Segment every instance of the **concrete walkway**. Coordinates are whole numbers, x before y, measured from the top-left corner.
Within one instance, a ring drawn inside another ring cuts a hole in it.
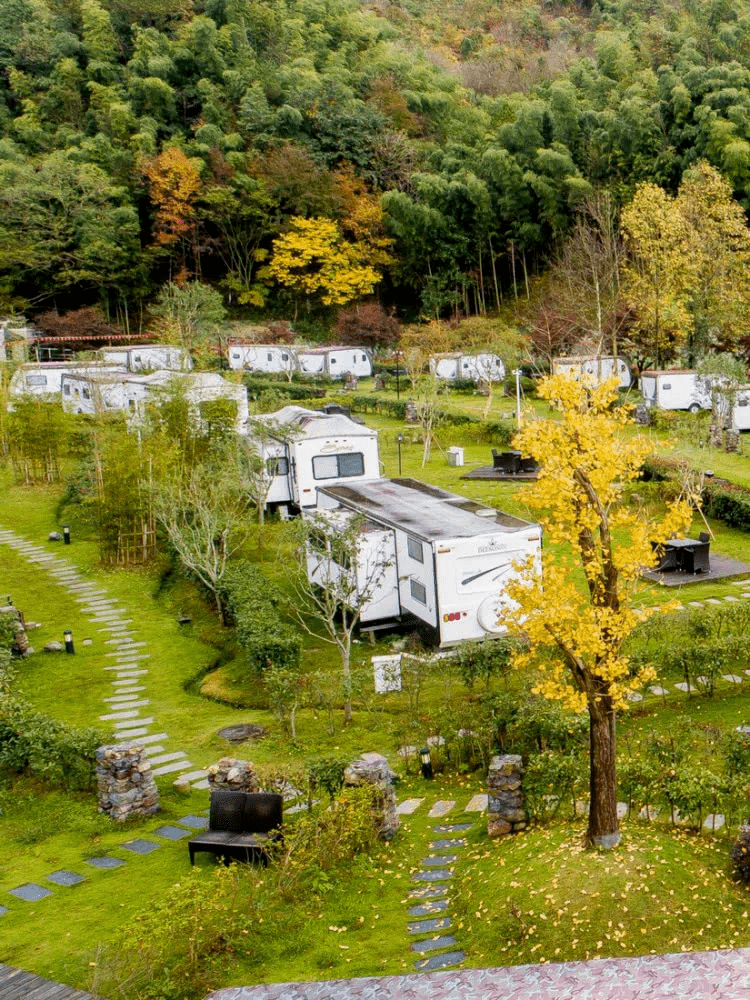
[[[646,1000],[653,997],[674,1000],[750,1000],[750,949],[650,956],[636,958],[470,970],[304,983],[271,984],[223,989],[210,994],[208,1000]]]

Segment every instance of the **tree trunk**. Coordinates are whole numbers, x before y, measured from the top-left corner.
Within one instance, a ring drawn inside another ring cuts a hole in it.
[[[616,717],[609,698],[603,698],[597,705],[589,707],[590,721],[590,803],[587,839],[590,845],[605,849],[616,847],[620,840],[617,812],[616,779]]]

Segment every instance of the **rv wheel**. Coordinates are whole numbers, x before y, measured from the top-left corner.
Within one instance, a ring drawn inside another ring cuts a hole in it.
[[[694,403],[689,406],[689,412],[694,414],[700,411],[701,407],[698,403]]]

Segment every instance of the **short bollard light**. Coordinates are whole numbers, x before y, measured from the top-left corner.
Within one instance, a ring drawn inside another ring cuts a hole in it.
[[[420,756],[422,777],[426,779],[433,779],[433,769],[431,759],[430,750],[427,748],[422,748],[419,752]]]
[[[69,629],[65,629],[64,632],[65,652],[68,654],[74,654],[75,652],[72,630]]]
[[[70,530],[69,525],[65,524],[63,527],[63,538],[64,544],[68,545],[71,543]]]

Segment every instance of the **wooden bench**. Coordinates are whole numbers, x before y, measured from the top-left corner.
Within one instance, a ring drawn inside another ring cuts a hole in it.
[[[208,852],[222,857],[225,864],[234,859],[248,862],[257,860],[264,864],[268,861],[269,848],[273,842],[280,839],[283,819],[283,796],[275,793],[249,793],[240,791],[214,790],[211,797],[208,831],[191,838],[188,844],[191,865],[193,865],[195,854],[199,852]]]

